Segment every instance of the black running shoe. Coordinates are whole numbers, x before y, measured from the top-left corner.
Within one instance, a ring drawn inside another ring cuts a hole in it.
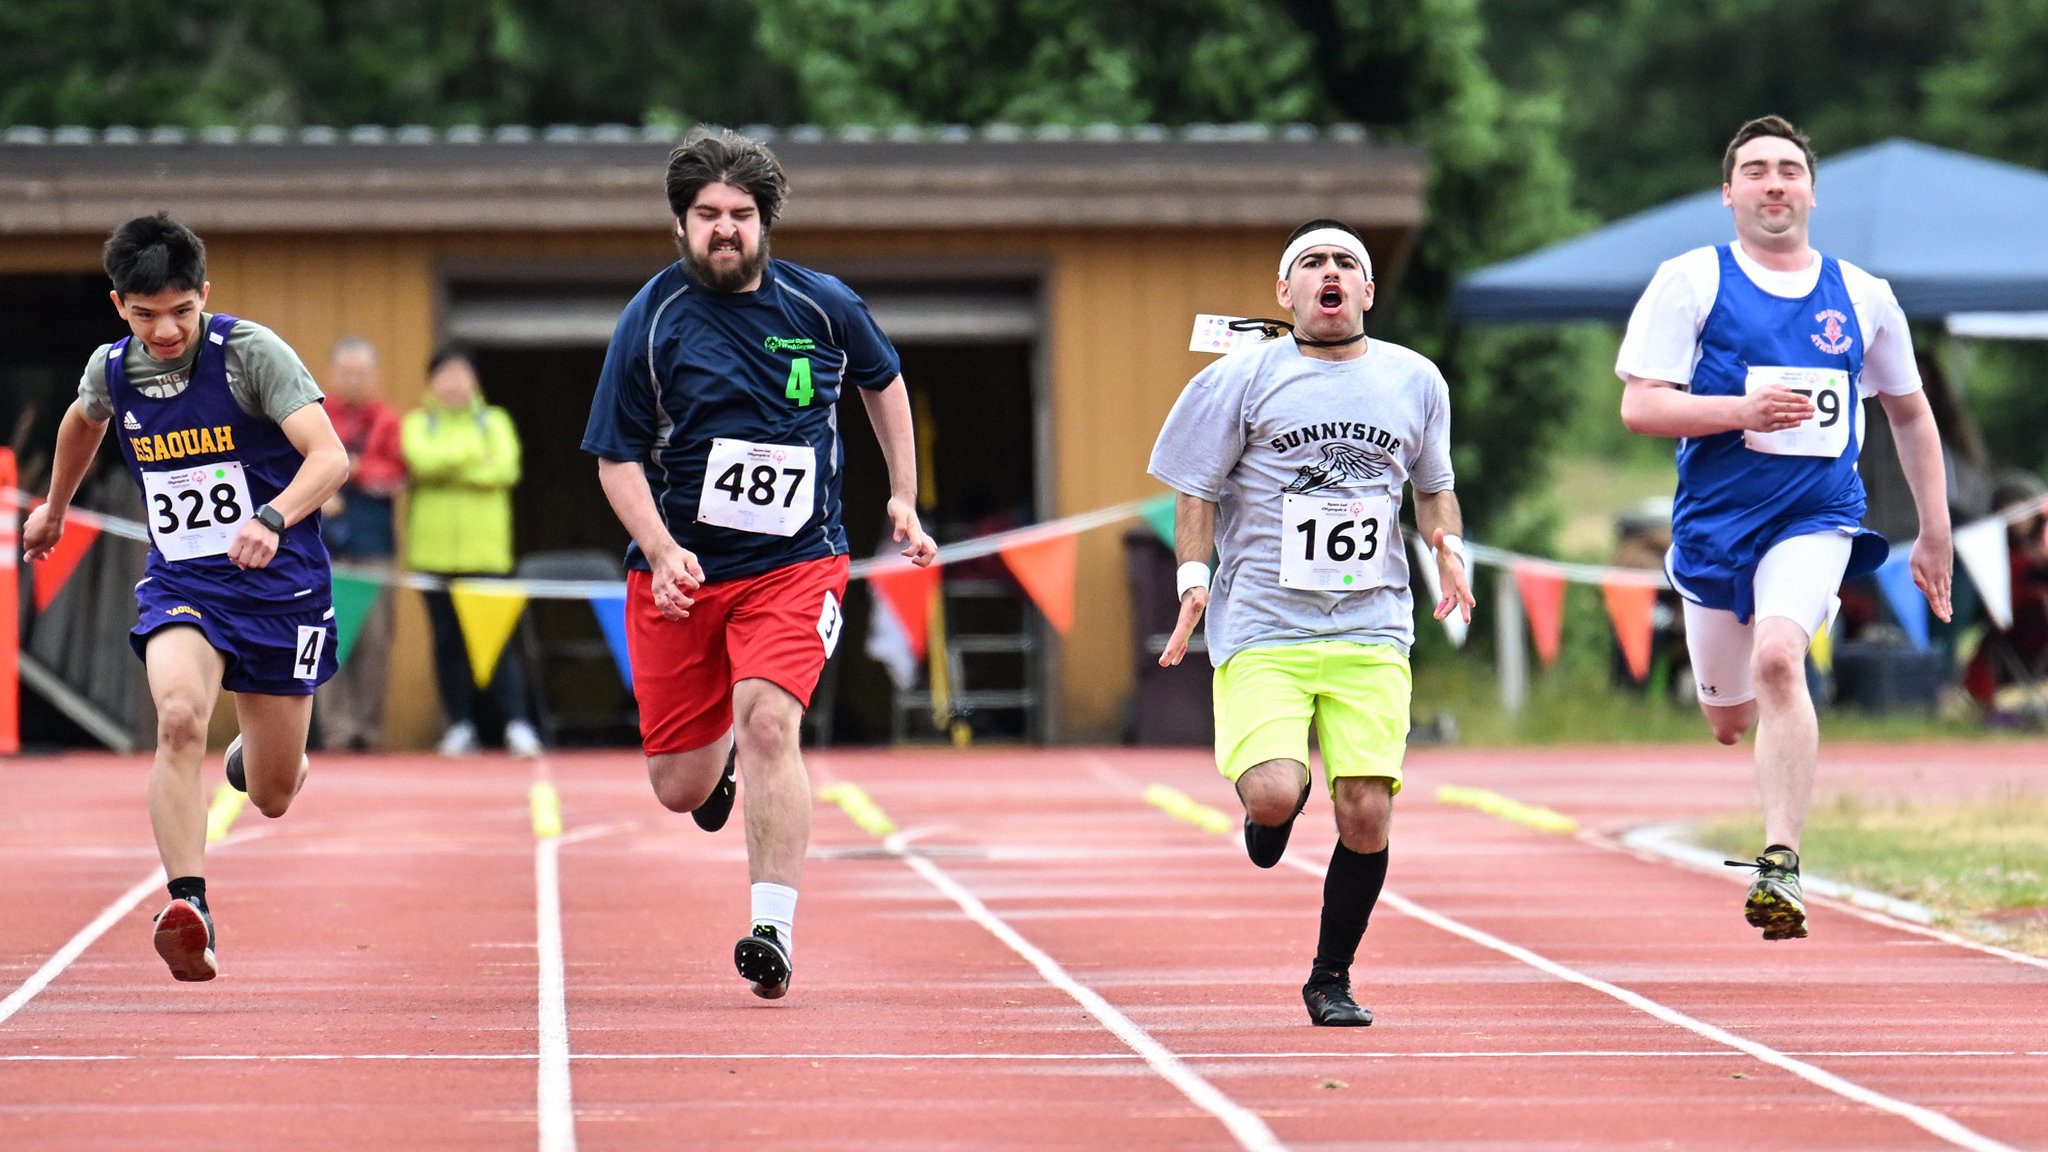
[[[1356,1003],[1351,992],[1348,977],[1313,980],[1302,987],[1302,996],[1312,1023],[1318,1026],[1357,1027],[1370,1026],[1373,1022],[1373,1014]]]
[[[708,797],[692,813],[693,819],[700,828],[708,832],[716,832],[726,824],[732,810],[736,793],[736,742],[729,751],[723,775]]]
[[[189,899],[179,898],[169,902],[154,920],[154,946],[169,967],[174,978],[180,981],[196,982],[212,980],[218,973],[214,929],[209,913]]]
[[[1255,823],[1248,814],[1244,821],[1244,840],[1249,858],[1258,867],[1271,869],[1282,859],[1295,821],[1304,809],[1310,793],[1311,783],[1305,781],[1293,815],[1278,826]]]
[[[1798,939],[1807,937],[1798,855],[1793,849],[1774,845],[1752,863],[1741,861],[1726,861],[1729,866],[1754,868],[1757,873],[1749,888],[1745,903],[1745,920],[1753,927],[1759,928],[1764,940]]]
[[[780,999],[787,993],[792,973],[790,954],[773,926],[757,923],[749,937],[744,938],[735,945],[734,960],[739,974],[750,981],[753,992],[763,999]]]
[[[231,742],[225,753],[224,765],[227,782],[238,792],[246,793],[247,789],[243,753],[243,742],[242,737],[239,733]]]

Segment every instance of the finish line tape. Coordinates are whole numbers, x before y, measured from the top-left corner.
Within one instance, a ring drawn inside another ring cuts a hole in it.
[[[841,782],[827,785],[819,789],[817,795],[822,802],[836,804],[855,825],[877,837],[884,838],[894,834],[897,829],[893,822],[858,785]]]
[[[1144,801],[1159,808],[1171,817],[1211,833],[1226,835],[1236,830],[1237,824],[1224,812],[1196,801],[1181,791],[1162,784],[1154,784],[1147,787],[1144,793]]]
[[[555,787],[548,781],[542,780],[533,783],[530,789],[529,800],[533,833],[536,838],[545,840],[558,839],[562,833],[562,824],[559,795]]]
[[[1472,807],[1484,813],[1546,832],[1562,835],[1575,835],[1580,828],[1576,820],[1549,809],[1524,804],[1492,791],[1454,786],[1443,786],[1437,790],[1436,799],[1442,803]]]
[[[220,841],[226,836],[240,815],[246,802],[246,795],[225,783],[217,786],[208,809],[206,841],[211,843]]]

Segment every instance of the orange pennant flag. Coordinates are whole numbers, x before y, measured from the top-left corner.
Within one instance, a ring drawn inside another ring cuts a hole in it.
[[[874,588],[894,611],[916,656],[921,659],[926,655],[929,623],[929,604],[940,588],[941,566],[937,564],[923,568],[907,564],[899,568],[888,568],[870,573],[868,578]]]
[[[1057,631],[1064,635],[1071,627],[1074,614],[1074,586],[1078,536],[1070,533],[1016,545],[1001,551],[1001,557],[1027,593]]]
[[[1606,580],[1602,585],[1606,606],[1632,676],[1639,683],[1645,680],[1649,672],[1653,632],[1653,616],[1658,590],[1650,585],[1628,581]]]
[[[1559,654],[1564,596],[1566,582],[1563,572],[1548,565],[1522,564],[1513,569],[1533,639],[1542,664],[1547,667],[1554,665]]]
[[[34,581],[34,600],[38,612],[47,609],[100,534],[99,527],[80,518],[69,520],[60,539],[45,559],[35,564]]]

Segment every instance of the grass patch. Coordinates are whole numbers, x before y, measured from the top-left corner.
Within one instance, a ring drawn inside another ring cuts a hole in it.
[[[1843,793],[1814,807],[1802,837],[1802,855],[1814,873],[1927,906],[1954,929],[2037,955],[2048,955],[2048,797],[2020,793],[1995,800],[1945,804],[1872,801]],[[1753,856],[1762,846],[1761,818],[1752,811],[1713,822],[1696,832],[1697,841],[1734,859]]]
[[[1584,743],[1711,743],[1712,736],[1695,702],[1672,700],[1669,693],[1613,685],[1607,676],[1604,650],[1561,660],[1558,668],[1531,670],[1526,705],[1520,714],[1509,714],[1501,708],[1498,676],[1488,652],[1451,653],[1447,645],[1433,644],[1414,661],[1413,714],[1417,728],[1427,728],[1444,715],[1454,716],[1458,743],[1482,747]],[[1929,712],[1866,713],[1849,709],[1823,709],[1819,715],[1822,740],[1908,741],[1934,739],[1993,738],[1973,714],[1945,718]],[[1419,621],[1418,630],[1442,631],[1434,620]]]

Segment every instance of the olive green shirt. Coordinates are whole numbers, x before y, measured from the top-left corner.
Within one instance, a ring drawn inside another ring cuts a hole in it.
[[[305,405],[322,401],[324,395],[294,349],[273,331],[249,320],[237,319],[223,347],[230,386],[239,407],[246,413],[279,423]],[[129,383],[145,395],[160,400],[179,395],[190,382],[199,351],[207,343],[205,335],[211,314],[201,314],[197,338],[177,362],[158,361],[139,340],[130,340],[122,362]],[[79,383],[78,394],[85,417],[102,423],[113,415],[107,381],[107,363],[112,344],[99,346],[90,358]]]

